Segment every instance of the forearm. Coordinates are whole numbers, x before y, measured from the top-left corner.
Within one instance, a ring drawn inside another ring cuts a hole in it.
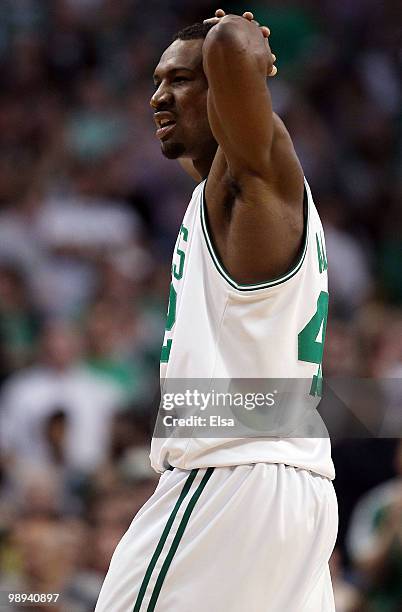
[[[221,19],[219,23],[210,30],[203,44],[203,65],[208,84],[208,112],[211,128],[216,139],[223,149],[233,171],[248,171],[258,173],[267,167],[272,144],[274,123],[271,100],[266,80],[267,73],[272,70],[273,58],[267,41],[258,25],[240,17],[230,15]]]

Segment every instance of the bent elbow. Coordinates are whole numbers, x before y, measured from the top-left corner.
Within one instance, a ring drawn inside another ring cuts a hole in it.
[[[255,40],[254,24],[250,24],[248,21],[241,17],[229,15],[221,19],[221,21],[210,30],[205,39],[203,47],[203,58],[204,70],[207,74],[208,69],[219,69],[219,64],[223,67],[229,62],[236,64],[237,62],[244,61],[244,56],[248,56],[250,60],[256,62],[260,69],[264,72],[266,63],[266,51],[260,40]]]
[[[228,49],[232,51],[238,48],[245,50],[247,43],[247,33],[244,27],[245,23],[244,19],[236,16],[228,15],[221,19],[221,21],[212,28],[208,33],[205,39],[204,46],[207,50],[214,49],[215,51],[219,48]]]

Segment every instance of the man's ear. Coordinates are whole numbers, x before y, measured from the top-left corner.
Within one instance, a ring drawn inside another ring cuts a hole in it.
[[[193,162],[191,159],[187,158],[179,158],[178,160],[180,164],[184,171],[192,177],[197,183],[201,181],[202,179],[201,175],[200,175],[194,167]]]

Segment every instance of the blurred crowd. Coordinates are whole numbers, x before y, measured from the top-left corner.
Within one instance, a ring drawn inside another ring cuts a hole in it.
[[[149,467],[148,448],[158,401],[159,355],[165,321],[171,250],[194,185],[175,162],[165,160],[160,153],[148,102],[152,92],[152,70],[176,30],[212,15],[218,7],[205,0],[96,0],[1,0],[0,13],[0,591],[61,592],[53,612],[91,612],[114,548],[135,514],[154,489],[158,478]],[[279,76],[269,81],[275,109],[288,127],[325,226],[331,295],[324,368],[327,377],[402,378],[402,181],[398,174],[402,153],[399,27],[400,5],[394,0],[250,1],[249,5],[222,2],[221,7],[234,13],[253,10],[257,19],[271,28],[271,46],[278,58]],[[338,612],[402,612],[402,447],[394,440],[338,440],[334,446],[340,514],[339,542],[331,561]],[[400,411],[393,432],[400,437]],[[400,410],[401,396],[392,403]]]

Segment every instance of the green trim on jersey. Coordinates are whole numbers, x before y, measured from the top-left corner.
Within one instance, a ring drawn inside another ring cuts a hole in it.
[[[202,193],[200,209],[201,223],[203,232],[208,250],[215,266],[218,271],[228,283],[232,287],[240,291],[251,291],[263,289],[275,286],[284,282],[290,279],[300,270],[306,255],[308,243],[308,230],[310,213],[306,185],[304,187],[304,232],[303,230],[304,238],[303,250],[299,259],[289,272],[277,278],[259,283],[251,284],[239,284],[230,276],[220,260],[215,250],[212,240],[209,233],[207,213],[205,201],[205,197],[206,179],[202,188]]]

